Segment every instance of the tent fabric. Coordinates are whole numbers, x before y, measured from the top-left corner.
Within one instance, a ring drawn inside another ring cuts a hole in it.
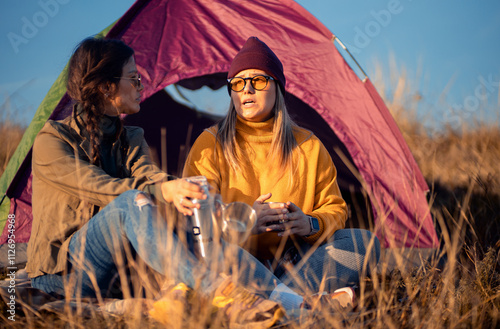
[[[197,77],[208,76],[228,71],[231,60],[249,36],[256,36],[270,46],[283,63],[287,80],[287,92],[316,111],[346,148],[362,180],[363,186],[370,197],[375,217],[375,231],[384,247],[403,247],[434,248],[438,247],[438,240],[426,199],[427,185],[399,130],[385,105],[369,80],[361,81],[345,61],[333,44],[334,35],[314,17],[292,0],[268,0],[250,1],[228,0],[138,0],[108,33],[107,37],[121,39],[136,50],[136,63],[145,88],[143,94],[144,98],[150,97],[168,85]],[[55,110],[64,113],[64,104],[60,103]]]

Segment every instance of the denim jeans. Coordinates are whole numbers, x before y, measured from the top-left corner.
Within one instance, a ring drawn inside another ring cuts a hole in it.
[[[343,229],[335,232],[328,242],[319,246],[312,246],[302,241],[296,248],[298,250],[296,262],[292,270],[280,275],[276,272],[280,280],[288,286],[297,290],[307,290],[315,292],[319,291],[322,281],[324,281],[324,291],[331,291],[341,287],[357,285],[362,274],[368,275],[377,265],[380,255],[380,243],[377,237],[369,231],[360,229]]]
[[[136,255],[152,270],[177,282],[183,282],[192,287],[198,284],[210,286],[209,280],[216,278],[218,273],[209,273],[207,266],[198,260],[168,227],[167,220],[158,215],[156,208],[148,198],[137,198],[143,193],[134,189],[120,195],[97,214],[71,237],[69,248],[70,273],[65,275],[48,274],[32,279],[32,286],[51,294],[74,297],[95,297],[98,293],[102,296],[109,296],[112,281],[125,272],[125,263]],[[231,246],[236,251],[238,266],[237,281],[244,286],[257,285],[264,296],[268,296],[279,281],[270,271],[251,255],[239,247]],[[234,266],[229,266],[228,274],[233,273]],[[68,290],[68,283],[73,279],[72,289]],[[215,271],[223,271],[222,268]]]
[[[303,257],[293,270],[278,279],[260,262],[246,251],[234,245],[225,245],[225,248],[235,250],[235,261],[224,268],[209,268],[200,262],[168,226],[167,219],[159,216],[156,208],[149,199],[138,200],[138,196],[145,195],[135,189],[122,194],[97,214],[71,237],[68,255],[69,274],[48,274],[32,279],[32,286],[51,294],[73,297],[94,297],[99,294],[104,297],[109,296],[116,278],[129,275],[125,270],[127,261],[136,257],[145,263],[151,270],[177,282],[183,282],[192,288],[201,283],[201,288],[209,287],[219,271],[234,274],[239,284],[268,297],[276,285],[282,282],[298,290],[306,284],[310,291],[318,292],[322,278],[326,278],[326,291],[332,291],[339,287],[359,282],[359,276],[366,268],[364,264],[375,266],[380,254],[379,239],[373,238],[370,232],[362,230],[340,230],[335,233],[328,243],[315,248],[303,243],[300,249],[304,256],[308,256],[307,250],[315,251],[308,257]],[[367,249],[371,242],[371,250]]]

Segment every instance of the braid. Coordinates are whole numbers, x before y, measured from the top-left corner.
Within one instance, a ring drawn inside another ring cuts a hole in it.
[[[100,159],[99,148],[100,144],[101,134],[99,128],[99,122],[101,116],[97,113],[96,107],[92,105],[90,109],[87,110],[87,118],[85,127],[89,136],[90,148],[90,158],[91,156],[90,162],[93,164],[98,164]]]
[[[85,128],[89,136],[90,150],[90,162],[93,164],[98,164],[100,159],[99,149],[101,136],[101,132],[99,128],[99,123],[103,115],[103,100],[97,86],[89,82],[85,83],[88,78],[89,73],[83,80],[84,82],[81,87],[81,97],[80,101],[83,109],[87,116],[85,122]]]

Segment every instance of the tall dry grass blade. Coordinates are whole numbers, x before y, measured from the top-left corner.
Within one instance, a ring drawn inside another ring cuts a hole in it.
[[[162,127],[161,130],[161,157],[162,171],[165,171],[163,172],[168,173],[167,154],[167,131],[165,127]]]

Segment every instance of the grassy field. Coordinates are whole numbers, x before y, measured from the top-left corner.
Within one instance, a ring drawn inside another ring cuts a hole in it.
[[[403,271],[396,269],[390,270],[382,263],[378,272],[362,281],[358,298],[358,307],[348,312],[328,313],[319,310],[297,321],[284,322],[282,328],[343,328],[500,328],[500,131],[498,123],[490,126],[485,124],[463,125],[457,129],[446,128],[430,134],[414,116],[413,105],[407,105],[407,99],[418,102],[420,97],[413,95],[403,76],[391,89],[396,91],[385,99],[401,130],[431,189],[429,201],[440,237],[442,251],[439,256],[422,266]],[[119,328],[163,327],[139,311],[131,312],[126,316],[116,317],[96,313],[86,316],[69,310],[58,314],[46,313],[18,312],[17,322],[6,321],[6,304],[1,304],[0,309],[0,318],[6,326],[13,328],[76,328],[100,327]],[[181,328],[217,327],[221,325],[217,316],[207,311],[206,301],[194,300],[182,314],[175,312],[170,313],[171,327]],[[4,121],[0,126],[1,136],[8,136],[0,146],[0,172],[5,168],[5,163],[18,141],[23,128]],[[386,88],[380,82],[377,86],[384,96]]]
[[[7,119],[0,121],[0,136],[2,136],[2,141],[0,144],[0,178],[3,173],[7,165],[10,158],[15,150],[17,146],[20,141],[25,129],[26,128],[22,125]]]

